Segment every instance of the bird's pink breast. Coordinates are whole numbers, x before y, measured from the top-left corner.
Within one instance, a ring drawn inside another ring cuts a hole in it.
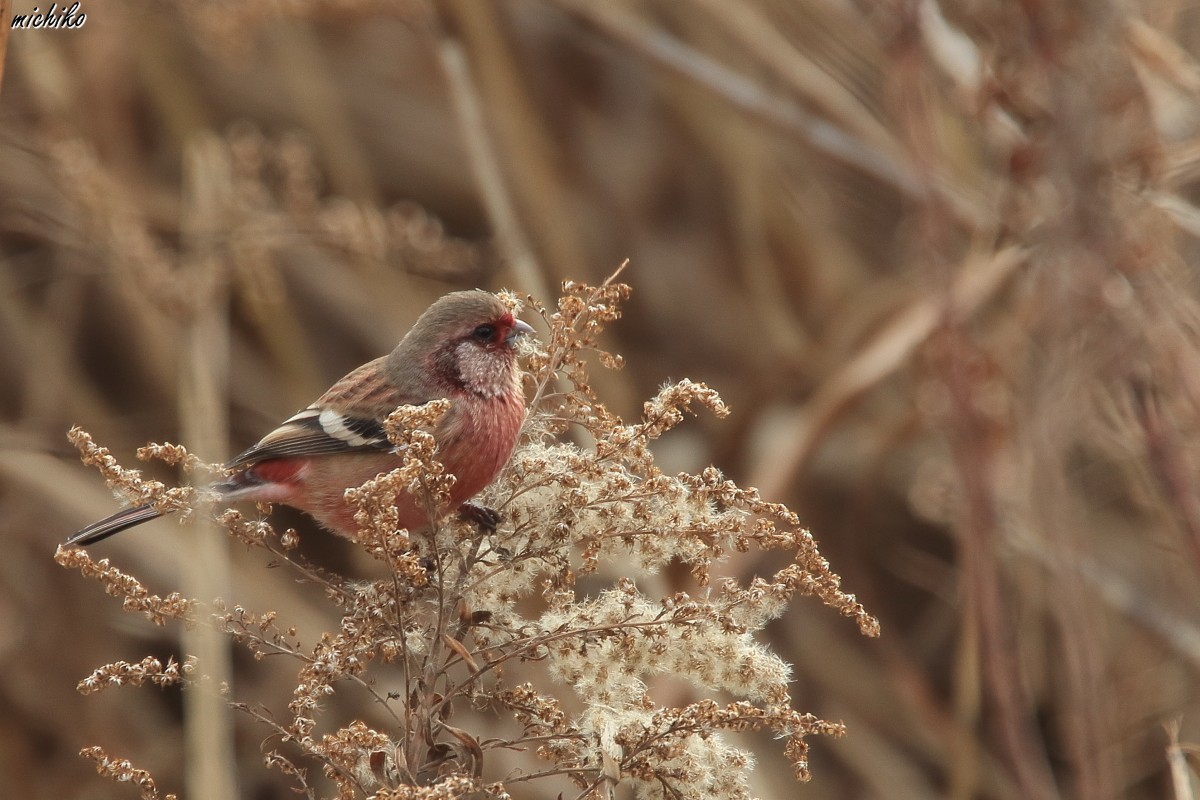
[[[454,417],[448,420],[439,442],[440,457],[447,470],[456,476],[457,482],[452,492],[452,503],[458,505],[473,497],[493,480],[510,458],[525,415],[522,398],[515,394],[505,394],[493,398],[465,397],[456,401]]]
[[[468,395],[455,398],[454,405],[437,432],[439,459],[457,480],[451,492],[451,509],[456,508],[473,497],[493,480],[511,457],[525,414],[523,399],[519,394],[511,393],[489,398]],[[332,531],[353,539],[357,531],[353,509],[343,498],[344,489],[356,487],[381,473],[400,466],[401,462],[397,455],[377,451],[369,454],[344,454],[302,459],[278,459],[260,463],[253,468],[258,473],[267,473],[271,482],[247,498],[281,502],[307,512]],[[410,495],[404,494],[396,501],[400,525],[414,531],[429,524],[428,514]]]

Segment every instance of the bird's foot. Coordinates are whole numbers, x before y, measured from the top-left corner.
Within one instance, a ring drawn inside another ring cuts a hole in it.
[[[475,523],[483,530],[491,533],[495,532],[499,524],[503,519],[502,515],[494,509],[472,503],[464,503],[459,509],[459,516],[466,521]]]

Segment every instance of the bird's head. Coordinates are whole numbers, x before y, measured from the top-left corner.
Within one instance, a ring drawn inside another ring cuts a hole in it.
[[[533,331],[532,327],[520,320],[493,294],[478,290],[451,293],[439,299],[425,311],[389,358],[389,368],[405,378],[411,377],[414,368],[440,392],[467,391],[485,397],[497,396],[520,386],[516,362],[516,338]]]

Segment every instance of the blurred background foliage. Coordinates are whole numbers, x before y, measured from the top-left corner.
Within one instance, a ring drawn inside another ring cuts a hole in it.
[[[689,377],[717,387],[735,411],[727,423],[701,417],[660,443],[664,468],[696,470],[710,463],[799,512],[844,580],[883,624],[883,638],[870,641],[816,603],[801,603],[771,629],[772,645],[795,665],[795,705],[850,726],[844,740],[814,742],[812,782],[800,788],[768,746],[752,779],[763,798],[1191,798],[1186,753],[1200,738],[1200,493],[1200,331],[1194,263],[1200,226],[1200,6],[1188,0],[1023,2],[1004,0],[179,0],[81,0],[86,25],[72,30],[14,30],[8,38],[0,122],[0,568],[0,794],[24,799],[133,797],[131,788],[103,783],[75,751],[96,743],[151,770],[164,790],[184,786],[179,694],[134,688],[83,699],[73,686],[100,662],[180,653],[179,633],[133,619],[49,558],[66,534],[115,508],[96,475],[78,464],[63,435],[80,423],[126,463],[145,441],[179,441],[214,462],[240,450],[351,367],[388,350],[430,300],[455,287],[510,288],[552,300],[562,279],[599,281],[627,257],[634,298],[607,340],[628,367],[596,376],[601,395],[627,415],[665,379]],[[310,594],[220,538],[165,521],[106,542],[101,552],[163,592],[182,586],[281,614],[309,634],[335,624]],[[264,730],[237,719],[238,797],[290,797],[259,759]],[[291,669],[233,654],[232,675],[241,695],[286,704]],[[311,557],[351,575],[372,569],[352,549],[315,532],[304,539]],[[746,576],[769,566],[735,559],[727,569]]]

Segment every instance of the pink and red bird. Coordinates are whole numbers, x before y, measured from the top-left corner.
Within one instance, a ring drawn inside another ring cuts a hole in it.
[[[344,500],[344,492],[401,465],[401,457],[384,433],[383,422],[400,405],[421,405],[436,399],[448,399],[451,406],[434,431],[439,459],[456,478],[451,495],[452,508],[461,506],[493,480],[511,456],[526,412],[515,348],[516,337],[533,332],[531,326],[513,316],[494,294],[478,290],[449,293],[429,306],[391,353],[359,367],[335,383],[318,400],[297,413],[226,465],[233,474],[213,487],[223,500],[279,503],[303,510],[332,532],[353,539],[358,534],[352,507]],[[87,545],[161,515],[150,505],[127,508],[72,535],[68,545]],[[416,530],[428,524],[428,514],[406,493],[398,501],[399,525]]]

